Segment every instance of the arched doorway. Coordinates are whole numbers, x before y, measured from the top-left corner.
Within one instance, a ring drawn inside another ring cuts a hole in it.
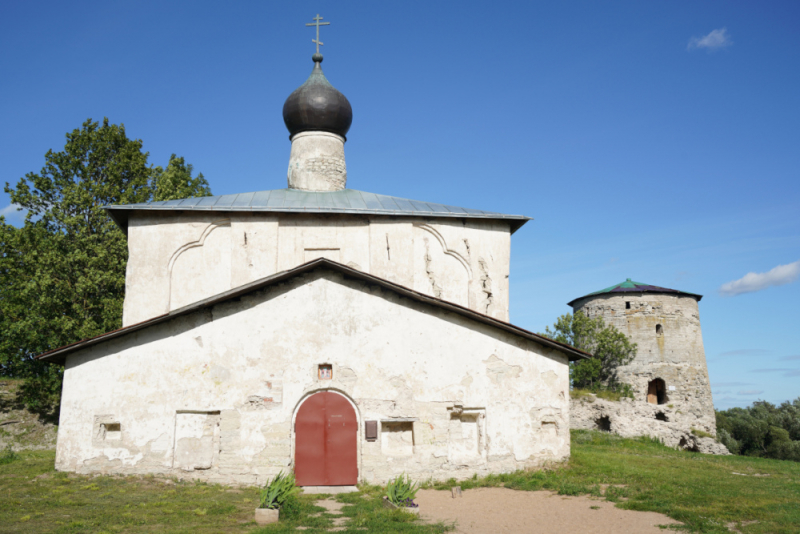
[[[327,486],[356,485],[358,478],[357,453],[357,432],[358,426],[356,414],[350,402],[342,395],[327,390],[312,395],[305,400],[298,410],[295,422],[295,472],[297,486]]]
[[[665,404],[667,401],[666,388],[664,380],[659,378],[656,378],[648,383],[648,389],[647,402],[653,404]]]

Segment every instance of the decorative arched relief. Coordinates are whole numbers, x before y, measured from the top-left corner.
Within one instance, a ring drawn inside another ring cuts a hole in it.
[[[414,224],[414,289],[463,306],[471,307],[471,287],[473,275],[470,264],[462,254],[448,247],[445,239],[438,230],[427,224]]]
[[[230,219],[211,222],[197,240],[185,244],[176,250],[171,257],[168,264],[169,278],[169,297],[168,310],[173,310],[228,290],[231,283],[231,262]]]

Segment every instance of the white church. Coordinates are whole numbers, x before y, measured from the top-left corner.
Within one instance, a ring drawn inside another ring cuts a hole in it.
[[[150,473],[223,483],[262,484],[280,470],[293,469],[300,486],[350,486],[359,482],[382,483],[403,472],[418,480],[458,478],[524,469],[568,458],[570,453],[568,362],[588,355],[508,323],[510,238],[529,218],[380,195],[346,188],[345,141],[353,117],[349,101],[328,82],[321,69],[322,55],[315,53],[312,75],[284,102],[283,117],[291,138],[287,189],[107,207],[107,212],[127,235],[129,253],[122,329],[40,355],[40,359],[65,366],[56,460],[57,470],[85,473]]]

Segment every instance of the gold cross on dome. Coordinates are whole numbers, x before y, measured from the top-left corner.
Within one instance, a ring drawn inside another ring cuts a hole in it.
[[[325,44],[320,41],[319,32],[319,27],[322,25],[330,25],[330,22],[320,22],[323,18],[318,14],[313,20],[316,22],[312,23],[307,23],[306,26],[316,26],[316,39],[312,39],[312,42],[316,44],[316,53],[319,54],[319,46]]]

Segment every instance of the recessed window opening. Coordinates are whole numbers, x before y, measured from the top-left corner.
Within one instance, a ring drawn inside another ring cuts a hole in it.
[[[382,421],[381,426],[381,447],[382,453],[388,456],[412,456],[414,451],[414,441],[413,422],[408,421],[402,422],[396,422]]]
[[[663,328],[661,324],[657,324],[656,327],[656,335],[658,336],[662,336],[663,334]]]
[[[625,304],[625,308],[627,309],[631,309],[631,303],[630,301],[626,301]]]
[[[648,387],[647,402],[651,404],[665,404],[668,400],[666,392],[666,386],[664,380],[659,378],[656,378],[648,383]]]
[[[103,435],[105,440],[110,440],[121,439],[121,424],[117,422],[113,423],[107,423],[103,424]]]

